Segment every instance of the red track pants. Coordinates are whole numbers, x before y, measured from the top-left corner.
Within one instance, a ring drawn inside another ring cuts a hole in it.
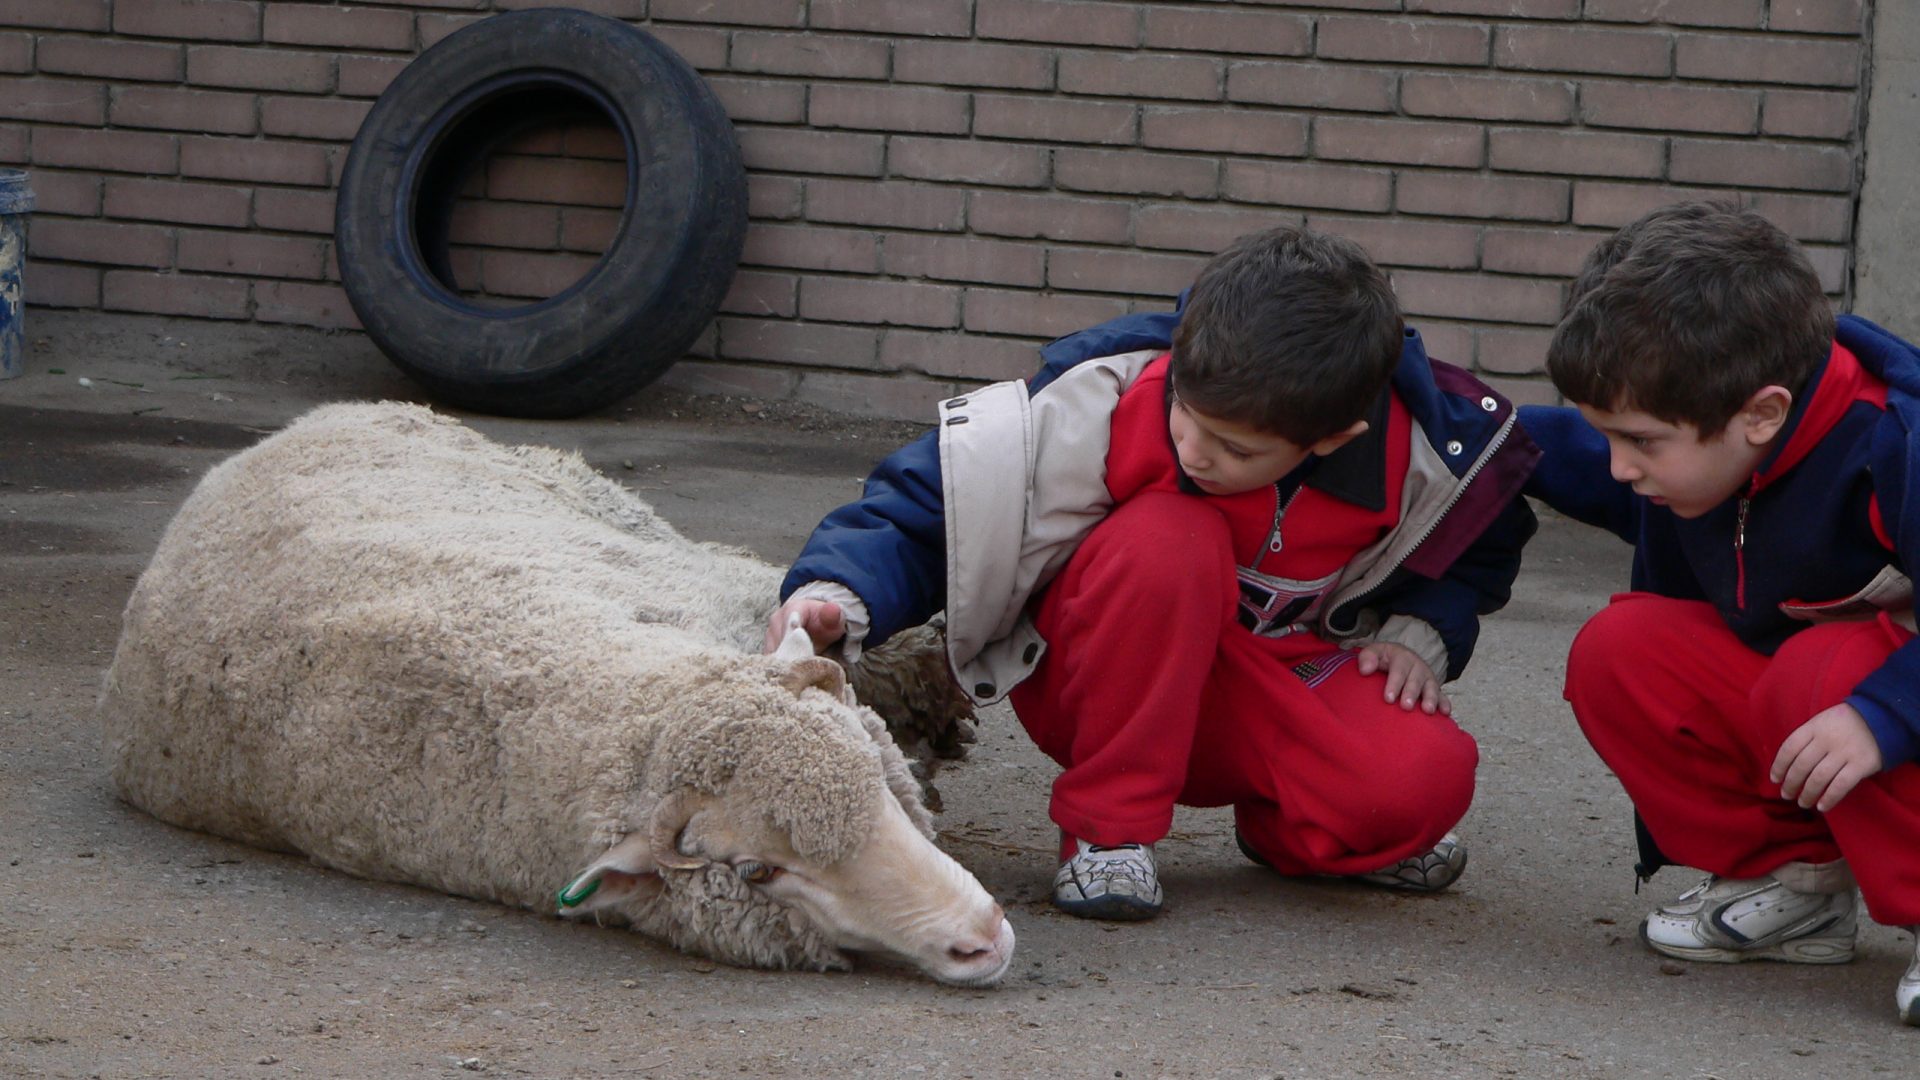
[[[1277,639],[1256,637],[1236,621],[1237,587],[1227,521],[1201,499],[1153,491],[1128,500],[1095,528],[1041,598],[1035,620],[1050,648],[1035,673],[1011,694],[1017,715],[1040,748],[1065,768],[1053,786],[1050,814],[1066,835],[1101,844],[1158,841],[1170,829],[1174,805],[1231,806],[1243,840],[1285,874],[1364,874],[1428,849],[1466,813],[1472,794],[1478,747],[1450,718],[1383,702],[1384,674],[1360,677],[1353,656],[1305,632]]]
[[[1652,835],[1669,859],[1712,873],[1735,878],[1762,877],[1787,862],[1823,863],[1846,857],[1875,920],[1896,926],[1920,923],[1920,767],[1904,764],[1867,778],[1825,815],[1784,800],[1768,774],[1786,736],[1818,712],[1840,702],[1897,647],[1913,636],[1887,619],[1814,625],[1794,635],[1771,658],[1745,647],[1708,604],[1635,593],[1617,596],[1579,632],[1569,656],[1565,694],[1589,741],[1618,777]]]

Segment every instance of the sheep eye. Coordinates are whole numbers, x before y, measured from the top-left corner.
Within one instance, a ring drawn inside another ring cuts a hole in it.
[[[779,868],[755,861],[744,861],[734,866],[740,879],[750,884],[764,884],[772,880],[781,872]]]

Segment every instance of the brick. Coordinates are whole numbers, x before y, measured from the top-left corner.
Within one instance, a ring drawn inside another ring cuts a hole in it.
[[[836,229],[807,226],[788,226],[757,223],[749,226],[741,259],[743,265],[874,274],[880,270],[880,247],[878,235],[868,230]]]
[[[164,267],[171,263],[173,251],[173,231],[157,226],[74,220],[44,216],[31,219],[28,251],[38,258],[125,266]]]
[[[1230,101],[1345,111],[1386,112],[1395,109],[1397,77],[1393,72],[1345,65],[1298,63],[1234,63],[1228,68],[1227,97]]]
[[[882,239],[883,271],[890,276],[1017,286],[1040,287],[1046,280],[1046,249],[1040,246],[966,237],[890,234]]]
[[[801,216],[805,195],[805,184],[793,178],[764,176],[750,174],[747,178],[748,209],[750,218],[793,219]]]
[[[1225,164],[1221,195],[1230,200],[1288,207],[1386,212],[1392,203],[1393,175],[1387,171],[1314,163],[1273,162],[1265,163],[1230,161]]]
[[[249,282],[240,279],[166,273],[144,273],[129,271],[109,271],[103,277],[101,307],[111,311],[126,311],[220,319],[246,319],[249,314]]]
[[[1481,15],[1502,18],[1527,18],[1561,20],[1576,20],[1580,13],[1580,0],[1407,0],[1406,10],[1410,13],[1451,15]]]
[[[260,103],[261,128],[266,134],[347,142],[353,140],[373,102],[362,100],[299,97],[264,97]]]
[[[1127,301],[1117,297],[1098,297],[975,288],[967,290],[962,307],[962,327],[969,332],[1010,334],[1049,339],[1087,327],[1127,313]]]
[[[570,123],[561,130],[561,153],[569,157],[598,159],[625,162],[627,155],[626,145],[618,129],[604,119],[593,119]]]
[[[647,31],[693,67],[703,72],[717,72],[726,70],[728,66],[730,32],[724,28],[655,24],[646,27]]]
[[[1344,217],[1316,214],[1308,216],[1307,225],[1316,231],[1343,236],[1359,244],[1379,263],[1390,266],[1410,266],[1443,269],[1472,269],[1479,265],[1480,229],[1475,225],[1424,221],[1406,218],[1368,217]]]
[[[559,246],[560,212],[554,206],[481,200],[460,200],[455,203],[448,230],[448,243],[455,245],[468,245],[541,250],[552,250]]]
[[[1854,133],[1859,101],[1854,93],[1830,93],[1809,91],[1768,90],[1762,107],[1761,130],[1763,134],[1839,140],[1849,139]]]
[[[340,95],[352,97],[377,97],[386,90],[393,80],[411,61],[405,58],[355,55],[340,55],[337,59],[337,90]]]
[[[0,124],[0,162],[11,164],[26,164],[30,159],[30,141],[29,130],[25,125]]]
[[[893,45],[892,78],[900,82],[1041,90],[1054,88],[1054,51],[1040,48],[997,44],[905,40]]]
[[[881,176],[886,157],[886,140],[879,135],[787,128],[741,127],[737,131],[743,162],[747,168],[770,171],[831,174],[876,177]]]
[[[191,40],[252,42],[261,40],[261,5],[253,0],[117,0],[114,6],[113,31],[118,34]]]
[[[1827,248],[1807,246],[1805,253],[1821,282],[1824,292],[1831,295],[1843,293],[1848,281],[1850,261],[1850,250],[1845,248]]]
[[[1032,343],[1018,340],[957,333],[936,333],[894,328],[885,331],[880,344],[879,363],[883,369],[913,371],[933,376],[993,382],[1030,377],[1039,367],[1038,353]]]
[[[1308,147],[1308,123],[1305,117],[1293,114],[1245,110],[1225,110],[1214,107],[1189,109],[1160,107],[1145,109],[1141,119],[1141,144],[1147,148],[1201,151],[1251,156],[1303,157]]]
[[[805,25],[806,0],[730,0],[722,5],[709,0],[652,0],[650,15],[656,20],[713,24],[798,27]]]
[[[967,192],[961,188],[912,183],[868,183],[852,181],[818,179],[807,182],[805,214],[812,221],[950,232],[960,231],[964,223]]]
[[[36,36],[23,31],[0,31],[0,73],[15,74],[28,74],[34,70],[33,55]]]
[[[112,80],[139,81],[179,81],[183,70],[182,47],[177,45],[95,38],[47,36],[39,38],[35,52],[37,69],[42,73],[101,77]]]
[[[178,171],[179,157],[178,138],[171,135],[135,131],[40,127],[33,131],[32,161],[37,165],[155,174],[170,174]]]
[[[817,84],[811,90],[808,112],[810,124],[822,127],[901,131],[923,134],[965,134],[969,126],[969,95],[935,88],[840,84]]]
[[[1477,366],[1482,370],[1501,374],[1522,375],[1544,373],[1547,347],[1553,333],[1549,330],[1507,328],[1485,328],[1477,334]]]
[[[1176,196],[1202,199],[1214,197],[1220,189],[1220,164],[1210,159],[1148,153],[1062,148],[1055,151],[1055,185],[1063,190],[1142,195]]]
[[[1493,54],[1495,66],[1514,70],[1555,71],[1620,75],[1665,76],[1672,73],[1672,40],[1670,34],[1644,31],[1540,26],[1501,27],[1495,39]]]
[[[647,16],[648,0],[572,0],[564,5],[555,5],[549,0],[494,0],[494,7],[501,11],[507,11],[562,6],[612,18],[626,20],[638,20]],[[462,6],[483,6],[471,4]]]
[[[30,174],[30,186],[36,198],[36,213],[90,217],[100,216],[102,203],[102,181],[100,177],[85,173],[68,173],[37,170]]]
[[[719,320],[720,355],[732,359],[771,361],[782,363],[877,369],[880,331],[872,327],[819,324],[800,324],[784,321],[724,317]]]
[[[626,202],[627,170],[624,163],[499,155],[490,159],[487,165],[486,192],[494,198],[532,202],[611,207],[622,207]]]
[[[1452,317],[1472,320],[1550,325],[1557,321],[1561,308],[1562,285],[1558,282],[1480,274],[1456,274],[1398,269],[1390,275],[1405,314],[1416,316]]]
[[[196,85],[311,93],[331,93],[335,84],[335,58],[332,54],[289,50],[210,46],[188,48],[186,63],[186,81]]]
[[[98,127],[106,123],[108,94],[107,87],[101,83],[39,78],[0,78],[0,118]]]
[[[1582,86],[1580,111],[1584,122],[1593,126],[1738,134],[1750,134],[1757,129],[1761,93],[1750,90],[1690,85],[1592,81]]]
[[[1770,0],[1768,29],[1779,31],[1857,35],[1863,31],[1865,8],[1864,0]]]
[[[1283,224],[1301,225],[1304,216],[1269,210],[1218,209],[1157,203],[1140,206],[1134,213],[1134,244],[1143,249],[1168,249],[1212,253],[1220,251],[1241,236]]]
[[[722,299],[719,310],[728,314],[772,316],[782,318],[792,318],[797,312],[797,296],[798,278],[794,275],[743,270],[735,273],[728,292]]]
[[[351,7],[275,2],[268,4],[265,10],[261,40],[272,43],[386,51],[412,51],[414,47],[414,15],[409,12],[361,6]]]
[[[1049,42],[1081,47],[1098,46],[1135,47],[1141,42],[1137,5],[1056,0],[977,0],[974,24],[975,35],[981,38]]]
[[[1530,220],[1559,222],[1567,220],[1570,184],[1567,180],[1432,173],[1410,173],[1401,175],[1395,194],[1395,208],[1404,212],[1495,220]]]
[[[1314,120],[1313,155],[1321,159],[1477,168],[1485,162],[1485,131],[1480,125],[1365,118],[1321,117]]]
[[[1423,347],[1430,357],[1471,368],[1474,354],[1474,336],[1471,328],[1465,325],[1423,318],[1415,329],[1420,335]]]
[[[895,177],[1007,187],[1037,188],[1049,184],[1049,152],[1043,147],[963,140],[931,139],[896,136],[890,140],[887,155],[887,173]]]
[[[1492,130],[1489,134],[1489,164],[1495,171],[1530,172],[1656,179],[1663,177],[1666,163],[1666,140],[1660,137],[1575,130],[1520,128]]]
[[[181,140],[181,172],[183,176],[326,187],[332,182],[329,148],[314,144],[205,137],[188,137]]]
[[[754,123],[798,124],[806,122],[806,87],[804,83],[769,80],[757,80],[711,77],[706,80],[730,118],[737,123]]]
[[[108,31],[111,25],[112,0],[0,0],[0,25],[38,29],[86,31]]]
[[[251,188],[166,180],[114,177],[105,183],[104,212],[107,217],[243,228],[250,224],[253,194]]]
[[[1069,93],[1135,99],[1160,99],[1216,101],[1224,97],[1224,63],[1219,59],[1204,57],[1109,53],[1066,52],[1058,58],[1057,80],[1060,90]]]
[[[500,250],[481,251],[481,281],[487,294],[536,300],[549,298],[558,294],[580,281],[599,261],[591,256],[571,254],[546,254]]]
[[[274,188],[259,188],[254,191],[253,222],[257,227],[282,231],[332,235],[335,227],[335,193],[329,190]]]
[[[1755,28],[1760,25],[1765,0],[1587,0],[1584,9],[1585,18],[1590,21],[1611,21],[1641,23],[1657,21],[1682,26],[1713,26]]]
[[[110,116],[116,126],[241,135],[257,132],[257,100],[249,94],[179,89],[167,87],[116,87],[113,92]]]
[[[611,247],[620,230],[622,215],[619,211],[590,209],[575,207],[564,207],[559,210],[560,232],[560,246],[563,250],[602,254]]]
[[[1479,66],[1488,62],[1491,35],[1488,27],[1469,23],[1377,17],[1327,16],[1320,19],[1316,44],[1316,55],[1329,59]]]
[[[951,328],[959,325],[962,290],[951,286],[919,283],[848,278],[810,277],[801,282],[799,313],[804,319],[863,324],[901,325],[928,328]]]
[[[1041,141],[1131,145],[1137,137],[1138,109],[1130,104],[1050,98],[978,95],[974,104],[973,131],[976,135]]]
[[[22,300],[30,307],[95,308],[99,306],[101,271],[97,268],[50,262],[29,258],[22,274]]]
[[[968,193],[967,224],[973,232],[986,235],[1116,244],[1125,243],[1129,235],[1130,208],[1121,202],[1069,198],[1058,195],[1032,195],[976,190]]]
[[[1562,123],[1572,120],[1574,113],[1574,96],[1571,84],[1556,80],[1525,79],[1507,75],[1491,77],[1410,73],[1402,77],[1400,98],[1407,115],[1488,120]]]
[[[1852,200],[1844,195],[1824,196],[1761,192],[1749,196],[1748,205],[1794,237],[1804,242],[1845,242],[1850,238],[1853,213]]]
[[[419,49],[429,48],[462,29],[484,20],[485,16],[422,14],[416,20]]]
[[[869,0],[812,0],[808,12],[808,23],[812,28],[873,33],[906,37],[967,37],[972,29],[971,0],[887,0],[883,4]]]
[[[1724,189],[1685,188],[1663,185],[1635,185],[1581,180],[1574,185],[1572,220],[1575,225],[1618,227],[1629,223],[1658,207],[1681,201],[1727,195]]]
[[[1559,394],[1550,381],[1543,378],[1517,378],[1488,374],[1482,378],[1490,388],[1516,405],[1557,405],[1563,403]]]
[[[1682,183],[1732,184],[1747,187],[1796,189],[1819,191],[1846,191],[1852,189],[1855,173],[1852,153],[1839,147],[1712,140],[1674,139],[1668,177]]]
[[[1206,259],[1194,256],[1159,255],[1134,252],[1121,254],[1099,249],[1062,248],[1051,251],[1047,263],[1048,287],[1098,292],[1117,292],[1140,296],[1174,296],[1192,282]]]
[[[808,76],[824,78],[861,79],[886,79],[889,68],[888,42],[878,39],[839,37],[818,34],[737,32],[733,36],[727,67],[732,72]]]
[[[1481,262],[1482,267],[1489,271],[1546,277],[1569,278],[1575,275],[1586,256],[1608,234],[1559,229],[1513,228],[1490,227],[1484,232]]]
[[[389,6],[476,10],[489,6],[488,0],[384,0]]]
[[[179,232],[176,265],[183,270],[245,275],[250,277],[317,279],[322,278],[326,262],[325,243],[317,239],[283,237],[232,231],[209,231],[186,229]]]
[[[1290,14],[1235,10],[1219,11],[1194,8],[1146,5],[1142,45],[1149,49],[1176,50],[1216,53],[1305,56],[1311,53],[1312,19]]]
[[[1863,55],[1859,42],[1763,38],[1733,35],[1683,34],[1676,37],[1675,72],[1679,77],[1731,81],[1853,88],[1860,82]]]

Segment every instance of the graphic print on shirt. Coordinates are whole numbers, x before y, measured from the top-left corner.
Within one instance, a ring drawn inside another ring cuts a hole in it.
[[[1324,599],[1340,575],[1338,570],[1310,582],[1272,576],[1244,567],[1236,567],[1239,593],[1238,621],[1257,636],[1276,638],[1312,629],[1322,608]]]

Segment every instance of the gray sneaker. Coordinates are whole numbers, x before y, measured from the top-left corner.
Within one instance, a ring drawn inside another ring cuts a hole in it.
[[[1908,928],[1916,935],[1914,959],[1896,987],[1896,1005],[1902,1023],[1920,1027],[1920,925]]]
[[[1755,879],[1728,879],[1712,876],[1650,914],[1641,926],[1642,938],[1651,949],[1666,956],[1695,961],[1728,963],[1755,960],[1816,964],[1844,964],[1854,958],[1857,919],[1852,889],[1830,894],[1796,892],[1771,876]]]
[[[1079,917],[1115,920],[1139,920],[1154,917],[1163,907],[1163,894],[1158,879],[1151,845],[1131,844],[1099,847],[1078,839],[1076,853],[1062,863],[1054,881],[1053,904],[1062,910]]]
[[[1390,888],[1422,892],[1438,892],[1448,887],[1460,877],[1467,865],[1468,855],[1465,845],[1455,833],[1448,833],[1429,851],[1400,861],[1374,872],[1357,875],[1358,880]]]

